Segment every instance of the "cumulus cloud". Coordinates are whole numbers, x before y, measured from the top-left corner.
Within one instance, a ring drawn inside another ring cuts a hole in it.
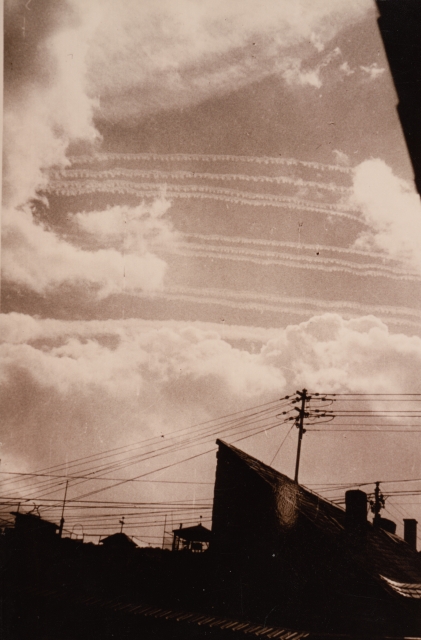
[[[355,244],[359,248],[380,250],[392,258],[404,261],[416,269],[421,271],[421,255],[420,251],[421,235],[421,207],[420,198],[411,185],[395,176],[390,168],[380,159],[366,160],[354,169],[353,190],[352,202],[359,206],[369,229],[361,233]]]
[[[81,339],[78,335],[66,336],[66,330],[53,333],[54,339],[49,347],[49,336],[42,332],[37,345],[12,342],[5,342],[2,346],[3,375],[7,376],[7,369],[22,368],[30,372],[36,383],[41,386],[53,388],[62,393],[68,393],[73,390],[103,388],[107,393],[120,398],[129,396],[150,387],[158,388],[179,382],[192,384],[215,380],[216,384],[220,383],[224,395],[234,394],[242,397],[257,396],[268,389],[274,391],[279,384],[284,384],[283,375],[245,350],[235,349],[215,331],[204,331],[191,326],[185,326],[177,330],[169,327],[141,330],[131,334],[122,328],[118,329],[114,326],[114,330],[109,333],[117,339],[117,346],[110,347],[101,343],[94,337]],[[29,333],[33,332],[37,325],[43,325],[44,321],[31,319]],[[7,326],[14,318],[3,318],[3,323]],[[53,321],[57,330],[61,321]],[[205,393],[204,385],[201,393]]]
[[[109,235],[106,248],[100,247],[95,251],[89,251],[67,241],[34,217],[32,208],[28,203],[47,182],[48,174],[45,170],[54,165],[67,165],[66,152],[71,141],[82,140],[94,143],[99,137],[93,122],[93,115],[97,102],[89,90],[86,59],[90,42],[101,20],[101,12],[95,2],[84,6],[70,0],[47,8],[44,3],[36,3],[30,8],[17,3],[8,5],[6,13],[6,51],[5,136],[5,179],[3,223],[3,278],[42,294],[64,283],[92,285],[100,298],[121,291],[152,291],[162,287],[167,264],[151,251],[151,240],[169,243],[175,237],[169,221],[162,219],[170,205],[162,196],[150,205],[142,204],[131,209],[125,206],[120,212],[125,224],[124,243],[118,236]],[[113,214],[117,220],[117,212],[96,212],[75,217],[79,228],[96,234],[97,240],[106,237]],[[99,233],[100,221],[106,226]],[[113,239],[117,244],[110,247]]]
[[[5,60],[6,76],[4,122],[5,174],[5,195],[9,206],[16,206],[26,202],[45,181],[42,170],[56,164],[66,164],[65,154],[70,140],[83,139],[94,143],[99,137],[93,123],[93,112],[96,102],[89,92],[87,85],[85,59],[90,36],[96,27],[96,19],[91,4],[85,9],[83,22],[68,3],[60,2],[46,10],[45,3],[34,3],[30,10],[17,3],[9,3],[6,12],[6,56]]]
[[[124,336],[129,340],[140,332],[157,330],[165,327],[179,331],[187,325],[205,333],[209,332],[218,334],[222,339],[231,344],[241,341],[245,344],[260,345],[277,336],[280,331],[274,328],[267,328],[248,325],[231,325],[224,323],[203,322],[195,320],[189,321],[163,320],[147,320],[139,318],[131,318],[115,320],[111,319],[101,320],[58,321],[52,318],[40,320],[29,315],[13,312],[6,314],[0,314],[0,335],[5,343],[20,344],[42,340],[52,340],[59,339],[63,341],[71,337],[76,337],[82,340],[86,339],[111,341],[118,340]]]
[[[289,385],[307,386],[309,389],[332,393],[336,392],[375,393],[402,392],[406,389],[417,389],[419,385],[416,372],[421,359],[421,339],[400,334],[390,334],[386,325],[373,315],[346,321],[336,314],[325,314],[313,318],[307,322],[287,327],[281,334],[279,338],[270,340],[262,349],[261,356],[267,363],[282,369],[288,368]]]
[[[127,218],[134,211],[127,235],[126,247],[100,249],[93,251],[83,249],[62,239],[59,235],[45,227],[41,222],[37,223],[29,207],[22,207],[18,209],[5,209],[3,213],[3,262],[2,267],[4,279],[26,287],[41,294],[64,283],[71,284],[93,285],[99,297],[104,297],[114,293],[136,291],[152,291],[162,288],[167,264],[149,249],[149,242],[153,237],[168,242],[173,238],[170,225],[159,219],[168,205],[160,201],[158,205],[153,205],[149,210],[144,204],[135,209],[125,208]],[[94,212],[91,219],[85,214],[80,214],[79,222],[93,232],[100,220],[102,212]],[[110,230],[111,220],[114,214],[114,223],[121,211],[103,212],[105,224],[103,235]]]
[[[150,244],[168,247],[174,245],[177,235],[169,220],[164,217],[171,205],[169,201],[162,197],[155,200],[150,204],[142,203],[138,207],[120,206],[110,207],[104,211],[79,212],[72,216],[73,223],[81,230],[93,236],[101,242],[123,242],[125,252],[144,252]]]
[[[165,263],[147,250],[140,255],[127,255],[123,261],[119,252],[111,249],[88,252],[71,245],[40,223],[36,223],[28,203],[47,180],[45,170],[53,165],[66,165],[66,151],[70,142],[76,140],[97,141],[98,134],[93,123],[93,113],[96,101],[89,93],[86,76],[86,54],[90,38],[97,27],[98,16],[92,2],[84,8],[83,19],[75,3],[61,1],[48,9],[44,3],[35,3],[30,7],[16,3],[9,3],[6,12],[6,80],[4,130],[5,164],[3,230],[3,277],[41,293],[64,282],[87,282],[95,285],[102,296],[120,290],[125,282],[131,288],[153,289],[162,285]]]
[[[178,324],[156,327],[133,321],[125,323],[105,322],[77,323],[35,319],[16,314],[1,317],[3,343],[0,347],[3,416],[6,432],[13,433],[17,443],[37,432],[37,457],[45,457],[53,438],[56,448],[55,456],[63,455],[61,438],[71,426],[74,443],[66,441],[65,447],[79,446],[84,437],[97,449],[100,442],[118,443],[158,429],[167,432],[268,400],[304,386],[312,391],[392,393],[420,391],[418,372],[421,364],[421,339],[400,334],[390,334],[385,324],[372,316],[348,321],[335,314],[318,315],[307,322],[281,329],[267,339],[256,353],[232,345],[215,330]],[[14,452],[14,439],[9,437],[9,449]]]
[[[4,334],[12,340],[0,346],[2,392],[1,396],[4,437],[8,450],[17,454],[31,452],[32,464],[45,461],[53,446],[54,455],[59,460],[65,456],[65,449],[74,454],[88,446],[95,451],[106,443],[107,447],[138,439],[155,430],[167,432],[213,416],[215,412],[245,402],[252,402],[268,393],[276,395],[285,383],[283,373],[245,350],[233,347],[216,332],[185,326],[155,328],[111,323],[113,327],[88,329],[54,320],[45,321],[13,315],[2,318]],[[29,342],[15,342],[18,335],[25,335]],[[73,435],[71,441],[66,436],[70,429]]]
[[[345,321],[339,314],[324,314],[302,323],[271,331],[259,352],[251,353],[246,349],[235,348],[219,334],[216,324],[211,331],[184,322],[154,326],[141,320],[115,321],[79,321],[43,320],[20,314],[0,315],[2,334],[2,374],[4,382],[8,380],[11,369],[24,368],[40,386],[55,388],[63,394],[75,389],[102,387],[113,396],[126,396],[151,384],[156,388],[182,380],[197,381],[210,378],[220,381],[224,396],[236,395],[244,399],[303,385],[328,391],[399,391],[418,387],[417,370],[421,356],[421,337],[389,333],[387,326],[373,315]],[[115,339],[109,345],[104,336]]]

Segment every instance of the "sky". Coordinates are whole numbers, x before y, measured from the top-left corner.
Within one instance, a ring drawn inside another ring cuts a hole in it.
[[[69,476],[66,535],[83,533],[91,541],[119,529],[122,515],[125,529],[140,545],[160,543],[164,520],[209,523],[217,436],[235,444],[251,424],[256,430],[237,445],[291,477],[295,468],[296,432],[281,414],[298,389],[323,394],[408,394],[359,396],[360,406],[344,395],[325,401],[331,411],[350,411],[345,423],[336,419],[304,437],[299,481],[339,500],[351,484],[372,492],[378,479],[387,498],[384,516],[396,520],[401,533],[402,517],[421,517],[418,402],[421,355],[421,206],[396,109],[397,99],[376,22],[377,14],[373,0],[227,0],[153,0],[61,0],[56,2],[8,0],[5,5],[5,75],[2,236],[1,393],[1,493],[7,502],[55,520]],[[92,496],[103,510],[99,521],[77,501]],[[144,515],[128,515],[133,503],[146,505]],[[360,430],[340,432],[340,424]]]

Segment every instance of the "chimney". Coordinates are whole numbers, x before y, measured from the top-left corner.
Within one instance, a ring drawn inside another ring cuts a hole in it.
[[[417,521],[414,519],[404,519],[404,539],[415,551],[417,547]]]
[[[346,511],[345,518],[345,527],[347,532],[354,534],[364,535],[366,531],[367,515],[367,497],[366,493],[360,490],[348,490],[345,494]]]
[[[379,528],[392,534],[396,534],[396,523],[386,518],[380,517],[379,520],[378,524]]]

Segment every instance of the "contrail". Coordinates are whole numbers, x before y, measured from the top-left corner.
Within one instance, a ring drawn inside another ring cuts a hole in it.
[[[56,180],[51,183],[57,189],[65,188],[68,184],[70,189],[75,189],[79,188],[83,190],[85,185],[85,189],[102,191],[116,190],[120,187],[130,190],[161,189],[164,185],[168,189],[179,192],[200,192],[224,194],[240,198],[254,198],[263,200],[289,203],[292,205],[297,205],[301,208],[316,209],[324,212],[329,211],[359,212],[359,208],[339,203],[317,202],[309,200],[303,200],[295,197],[276,194],[263,194],[250,191],[243,191],[218,187],[192,184],[188,185],[170,185],[163,183],[159,184],[153,183],[143,183],[132,181],[111,180],[103,181],[97,181],[93,180],[80,182],[75,180],[68,181],[60,180]]]
[[[337,252],[342,254],[353,255],[376,258],[380,260],[388,260],[395,263],[397,259],[393,259],[381,253],[334,246],[321,244],[311,244],[283,241],[270,240],[232,236],[223,236],[215,234],[185,233],[183,237],[207,241],[249,245],[254,245],[266,247],[278,247],[312,251],[314,252],[321,251]]]
[[[254,156],[221,155],[209,154],[167,154],[145,153],[124,154],[120,153],[99,153],[101,154],[89,155],[71,156],[68,158],[72,164],[91,164],[97,162],[102,162],[119,160],[128,161],[161,161],[168,162],[191,161],[216,162],[240,162],[267,165],[301,166],[323,171],[332,171],[347,174],[351,174],[353,170],[352,168],[334,165],[325,164],[300,160],[293,158],[270,157],[262,156],[258,157]]]
[[[221,298],[225,297],[243,300],[245,299],[277,304],[303,305],[327,311],[348,309],[352,311],[372,314],[377,313],[389,315],[395,315],[412,316],[421,319],[421,310],[402,307],[396,307],[385,305],[365,305],[360,303],[341,300],[326,300],[310,298],[285,296],[244,290],[243,291],[211,288],[202,289],[178,286],[171,286],[166,290],[174,293],[191,294],[192,290],[197,295],[205,294]]]
[[[228,298],[223,298],[207,294],[206,290],[192,288],[187,290],[189,293],[170,289],[164,292],[157,292],[149,293],[141,292],[135,293],[131,292],[129,295],[143,298],[154,299],[158,298],[170,301],[179,301],[227,307],[246,311],[259,312],[270,312],[304,316],[306,318],[319,312],[318,309],[313,310],[286,304],[281,304],[283,306],[267,304],[256,302],[242,302],[239,300],[232,300]],[[386,323],[392,324],[398,326],[408,326],[420,328],[421,323],[401,318],[390,317],[385,320],[380,319]],[[359,314],[341,313],[343,319],[352,319],[360,316]]]
[[[408,272],[407,270],[392,266],[381,265],[373,263],[360,263],[347,261],[335,258],[319,257],[304,255],[298,255],[289,253],[273,251],[266,251],[227,246],[215,245],[208,245],[192,243],[177,243],[177,249],[182,249],[202,251],[203,250],[222,255],[237,255],[257,257],[266,259],[279,258],[319,265],[323,264],[328,265],[335,265],[352,269],[356,272],[373,269],[386,277],[392,275],[413,276],[418,277],[417,272]]]
[[[141,170],[137,169],[133,170],[122,168],[115,168],[101,171],[95,171],[87,169],[80,169],[54,170],[49,173],[51,179],[74,178],[96,179],[117,178],[121,177],[132,178],[153,178],[161,180],[174,179],[172,180],[199,179],[221,181],[241,181],[257,183],[279,184],[290,184],[297,186],[308,187],[343,193],[350,193],[353,189],[331,183],[325,183],[294,178],[287,176],[258,176],[243,174],[229,174],[203,173],[191,171],[175,171]]]
[[[381,277],[394,280],[410,281],[417,282],[421,281],[421,277],[410,274],[398,274],[385,272],[371,267],[367,269],[364,265],[361,265],[361,269],[333,264],[318,263],[309,259],[301,258],[288,254],[282,254],[282,258],[262,258],[245,255],[235,255],[231,253],[225,253],[218,251],[189,249],[187,244],[181,249],[177,249],[170,252],[179,255],[203,258],[215,258],[239,262],[248,262],[254,264],[265,266],[283,266],[303,269],[323,271],[329,273],[341,272],[364,277]]]
[[[213,200],[252,206],[283,208],[301,211],[307,211],[341,217],[355,221],[362,225],[367,226],[366,222],[360,217],[338,210],[320,207],[316,205],[299,204],[290,200],[284,200],[282,196],[259,194],[251,192],[237,192],[233,190],[195,185],[173,185],[165,187],[165,196],[171,198]],[[140,184],[122,181],[106,181],[102,182],[94,181],[79,182],[75,181],[61,181],[59,182],[52,182],[42,189],[47,193],[55,193],[62,196],[79,196],[96,192],[133,195],[147,197],[155,197],[162,194],[163,185],[149,184]]]

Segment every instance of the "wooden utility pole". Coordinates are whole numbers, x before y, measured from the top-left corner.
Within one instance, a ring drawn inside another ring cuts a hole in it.
[[[163,533],[162,548],[163,550],[165,547],[165,536],[166,530],[167,514],[165,514],[164,525]]]
[[[298,483],[298,477],[300,460],[301,450],[302,437],[305,432],[304,425],[304,418],[308,416],[305,411],[306,401],[310,400],[310,396],[307,395],[307,390],[305,389],[301,392],[297,391],[297,395],[301,398],[301,404],[300,408],[295,408],[296,411],[298,411],[298,415],[296,418],[296,425],[299,431],[296,462],[294,482]]]
[[[370,500],[370,504],[371,510],[374,515],[373,524],[376,528],[380,526],[381,517],[380,514],[381,510],[385,507],[385,499],[383,495],[380,490],[380,483],[378,480],[375,484],[374,499]]]
[[[62,511],[59,528],[59,536],[61,539],[62,535],[63,528],[64,522],[64,512],[67,494],[68,485],[69,481],[67,479],[66,483],[65,492],[63,502]]]

